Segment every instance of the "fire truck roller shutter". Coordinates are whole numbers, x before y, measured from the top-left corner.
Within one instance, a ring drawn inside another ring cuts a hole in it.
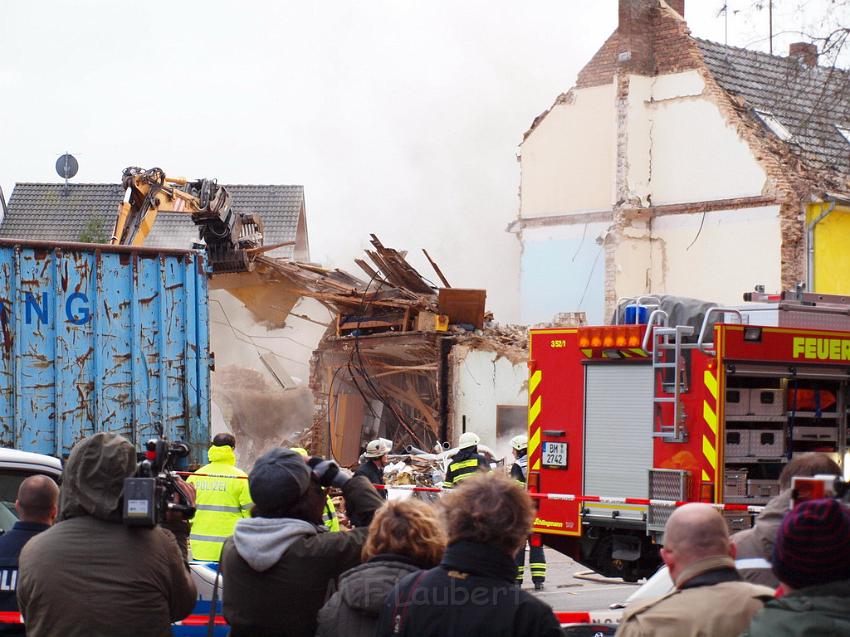
[[[604,496],[648,498],[648,470],[653,467],[653,370],[651,365],[637,364],[599,364],[586,366],[584,493]],[[590,506],[590,516],[601,515],[610,519],[612,510],[619,510],[619,520],[629,519],[641,520],[645,507],[626,505],[600,505]]]

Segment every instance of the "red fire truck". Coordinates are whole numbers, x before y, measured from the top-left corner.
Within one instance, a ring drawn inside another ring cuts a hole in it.
[[[793,292],[774,295],[757,292],[744,294],[745,304],[734,308],[704,306],[685,320],[671,321],[674,311],[681,318],[683,305],[667,297],[644,297],[623,301],[613,325],[531,330],[529,371],[529,490],[541,494],[533,531],[547,544],[602,574],[632,581],[652,573],[660,562],[657,547],[662,542],[664,524],[678,501],[761,505],[778,492],[781,469],[794,454],[810,451],[829,452],[843,466],[848,447],[847,414],[850,373],[850,298]],[[746,509],[723,512],[733,530],[751,525]]]

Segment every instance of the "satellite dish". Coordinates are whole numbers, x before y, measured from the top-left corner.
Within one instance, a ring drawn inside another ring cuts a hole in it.
[[[55,166],[57,172],[59,176],[66,180],[72,178],[77,174],[79,166],[75,157],[67,153],[59,157]]]

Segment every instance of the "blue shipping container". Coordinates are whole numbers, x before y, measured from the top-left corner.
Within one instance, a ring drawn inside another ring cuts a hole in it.
[[[0,445],[66,458],[75,442],[97,431],[109,431],[122,435],[139,447],[161,431],[170,439],[190,443],[193,461],[203,461],[209,438],[210,361],[206,262],[202,253],[190,251],[164,251],[156,249],[0,240],[0,343]]]

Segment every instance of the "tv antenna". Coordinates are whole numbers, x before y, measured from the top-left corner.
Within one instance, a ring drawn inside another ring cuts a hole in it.
[[[65,180],[64,193],[67,197],[69,191],[68,180],[76,175],[79,167],[78,162],[74,156],[69,153],[65,153],[57,159],[55,167],[58,174],[61,177]]]

